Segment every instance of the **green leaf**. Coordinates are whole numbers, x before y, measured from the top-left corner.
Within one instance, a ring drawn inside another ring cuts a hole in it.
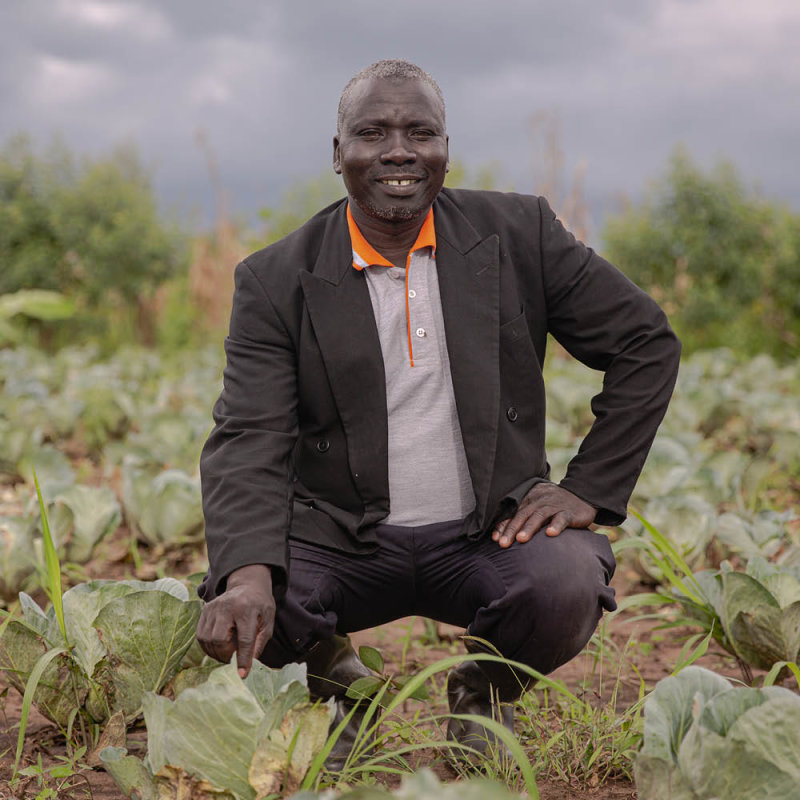
[[[202,504],[199,480],[179,470],[173,469],[164,471],[154,476],[152,468],[127,458],[123,467],[123,499],[127,514],[131,517],[142,534],[151,543],[179,543],[196,540],[202,536],[203,523]]]
[[[169,764],[206,779],[214,787],[226,789],[244,800],[255,800],[255,793],[248,780],[249,770],[259,737],[259,729],[264,716],[263,708],[238,676],[235,665],[227,664],[214,671],[202,686],[184,691],[174,702],[150,693],[143,697],[143,707],[148,733],[148,755],[149,765],[154,774]],[[261,667],[260,662],[254,662],[253,669]]]
[[[39,505],[44,542],[46,569],[46,584],[45,589],[53,606],[58,623],[65,642],[69,645],[63,610],[62,593],[61,567],[50,530],[48,518],[38,479],[34,469],[33,476]]]
[[[41,655],[29,673],[22,701],[20,723],[17,744],[13,769],[13,773],[16,774],[21,757],[30,709],[40,682],[49,664],[66,651],[60,648],[51,650]]]
[[[732,741],[744,744],[748,751],[755,753],[787,774],[797,787],[800,783],[800,697],[791,692],[776,687],[765,702],[744,714],[731,725],[728,736]],[[763,690],[765,695],[771,690]]]
[[[705,703],[716,695],[731,688],[731,684],[723,678],[701,667],[689,666],[676,675],[660,681],[645,703],[644,742],[642,754],[675,763],[682,742],[693,721],[695,713],[699,713]]]
[[[796,661],[800,647],[800,602],[782,611],[773,595],[754,578],[747,574],[735,572],[724,572],[722,576],[724,611],[722,620],[726,633],[738,656],[748,664],[768,670],[774,662],[781,660]]]
[[[13,293],[0,295],[0,319],[7,320],[18,314],[41,320],[50,321],[66,319],[72,317],[76,311],[73,301],[58,292],[39,289],[24,289]]]
[[[346,693],[346,697],[353,699],[359,699],[368,698],[374,695],[384,684],[384,678],[377,676],[366,676],[357,679],[349,686]]]
[[[430,699],[430,695],[426,684],[422,683],[414,688],[409,696],[411,698],[422,701]],[[416,676],[412,676],[401,676],[394,678],[394,681],[400,689],[404,688]]]
[[[109,655],[113,668],[114,708],[122,709],[129,718],[139,713],[143,694],[148,691],[158,692],[176,673],[182,658],[194,639],[202,603],[198,601],[182,601],[163,591],[140,591],[113,599],[102,608],[93,622]]]
[[[121,508],[112,489],[77,485],[68,488],[55,497],[51,511],[51,520],[54,529],[62,531],[66,534],[59,537],[60,542],[70,540],[66,549],[66,558],[71,561],[85,563],[91,556],[97,543],[117,528],[122,520]]]
[[[325,705],[313,705],[303,704],[288,711],[279,727],[263,736],[257,744],[247,777],[259,799],[274,794],[295,792],[299,789],[315,755],[321,750],[326,741],[331,720],[330,709]]]
[[[384,660],[381,654],[376,648],[365,645],[359,646],[359,658],[368,668],[378,673],[383,673],[384,667]]]
[[[34,468],[36,472],[36,478],[45,502],[49,502],[55,495],[72,485],[75,480],[75,473],[67,457],[53,446],[49,445],[41,445],[34,453],[26,454],[17,465],[17,469],[27,482],[34,483]]]
[[[127,755],[127,749],[118,747],[106,747],[100,752],[99,756],[104,768],[111,776],[119,788],[126,797],[132,797],[134,791],[138,793],[139,800],[158,800],[156,786],[153,776],[141,760],[133,756]]]
[[[35,526],[30,519],[22,517],[10,517],[2,516],[0,520],[0,599],[8,603],[12,601],[20,591],[26,578],[32,574],[36,568],[34,545],[34,534]]]

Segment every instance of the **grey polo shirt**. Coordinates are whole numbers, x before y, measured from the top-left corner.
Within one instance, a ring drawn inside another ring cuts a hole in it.
[[[384,523],[410,527],[464,518],[474,509],[475,501],[456,409],[444,328],[435,257],[435,234],[431,209],[404,268],[393,266],[370,246],[356,226],[348,209],[348,221],[353,249],[353,267],[365,272],[381,346],[385,370],[388,419],[388,467],[390,498],[390,512]]]

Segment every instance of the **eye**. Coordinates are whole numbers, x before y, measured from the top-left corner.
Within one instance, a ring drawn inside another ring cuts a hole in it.
[[[376,129],[365,129],[360,131],[358,135],[361,139],[369,141],[375,141],[380,138],[381,134],[380,130]]]
[[[410,134],[413,139],[420,141],[424,141],[429,139],[435,136],[435,133],[433,131],[426,129],[415,129]]]

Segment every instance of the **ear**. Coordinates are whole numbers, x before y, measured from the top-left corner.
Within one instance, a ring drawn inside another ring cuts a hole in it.
[[[333,168],[336,174],[341,174],[342,170],[341,171],[340,156],[339,139],[338,135],[333,137]]]
[[[448,153],[445,171],[447,174],[450,170],[449,148],[449,135],[446,135],[445,140],[446,138],[446,145]]]

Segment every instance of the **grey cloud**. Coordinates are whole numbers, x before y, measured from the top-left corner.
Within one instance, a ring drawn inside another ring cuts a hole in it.
[[[765,0],[757,18],[742,1],[627,0],[608,4],[562,1],[499,0],[491,4],[453,0],[412,0],[393,6],[360,0],[344,3],[237,0],[228,3],[140,0],[139,6],[152,13],[148,30],[96,26],[52,12],[67,2],[90,4],[98,0],[34,0],[0,6],[0,138],[25,128],[44,141],[57,130],[74,149],[89,152],[106,151],[119,139],[135,140],[146,162],[155,165],[157,186],[167,205],[211,207],[209,182],[194,133],[202,127],[216,153],[223,179],[237,209],[247,214],[276,201],[288,186],[328,169],[336,105],[343,84],[362,67],[382,57],[408,57],[433,73],[445,92],[453,155],[473,166],[499,161],[506,183],[531,191],[536,171],[529,119],[543,109],[559,117],[566,173],[587,161],[586,192],[596,220],[611,209],[620,193],[635,195],[662,167],[675,142],[682,141],[704,164],[726,155],[738,163],[747,179],[758,180],[766,193],[800,204],[800,187],[786,166],[795,153],[800,120],[800,65],[794,43],[800,27],[800,13],[784,0]],[[60,59],[92,88],[92,64],[103,77],[86,97],[77,90],[70,102],[53,87],[40,95],[42,58]]]

